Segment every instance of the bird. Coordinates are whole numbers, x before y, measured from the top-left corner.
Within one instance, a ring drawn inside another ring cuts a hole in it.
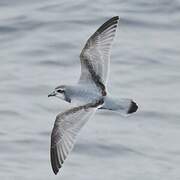
[[[110,55],[112,45],[117,29],[119,21],[119,16],[114,16],[108,20],[95,31],[95,32],[87,41],[85,45],[80,54],[81,73],[80,77],[78,81],[75,85],[60,85],[55,88],[48,96],[49,97],[54,96],[63,100],[69,103],[76,104],[73,107],[57,115],[56,118],[51,135],[50,156],[52,169],[55,175],[58,173],[64,162],[71,151],[75,143],[76,138],[79,132],[85,123],[95,114],[96,110],[100,109],[104,109],[114,111],[121,113],[130,114],[137,111],[138,105],[132,99],[124,98],[117,99],[110,95],[107,91],[108,71],[109,73]]]

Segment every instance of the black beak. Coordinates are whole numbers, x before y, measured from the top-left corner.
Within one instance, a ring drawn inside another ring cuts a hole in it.
[[[54,91],[48,95],[48,97],[55,96],[56,96],[56,92]]]

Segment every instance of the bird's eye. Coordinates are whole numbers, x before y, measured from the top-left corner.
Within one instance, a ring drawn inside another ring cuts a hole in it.
[[[58,89],[57,92],[60,93],[64,93],[64,90],[60,89]]]

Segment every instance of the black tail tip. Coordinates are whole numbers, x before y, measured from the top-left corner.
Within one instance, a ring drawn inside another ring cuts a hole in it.
[[[127,113],[129,114],[132,113],[136,112],[138,108],[138,105],[133,101],[131,101],[130,107]]]

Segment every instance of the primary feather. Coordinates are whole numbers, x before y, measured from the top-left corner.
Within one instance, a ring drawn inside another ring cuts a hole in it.
[[[94,81],[91,76],[90,72],[88,68],[87,63],[91,64],[95,73],[101,78],[102,82],[102,83],[106,85],[107,81],[108,71],[109,67],[110,55],[111,47],[115,36],[119,18],[117,15],[106,22],[89,38],[84,47],[80,55],[81,69],[81,74],[80,78],[79,83],[91,83]]]
[[[89,103],[82,106],[76,107],[68,110],[64,112],[57,115],[52,132],[51,137],[51,147],[50,151],[51,155],[51,163],[54,174],[55,173],[56,175],[70,152],[72,149],[77,135],[80,130],[87,121],[95,112],[98,106],[105,102],[101,99],[93,103]]]

